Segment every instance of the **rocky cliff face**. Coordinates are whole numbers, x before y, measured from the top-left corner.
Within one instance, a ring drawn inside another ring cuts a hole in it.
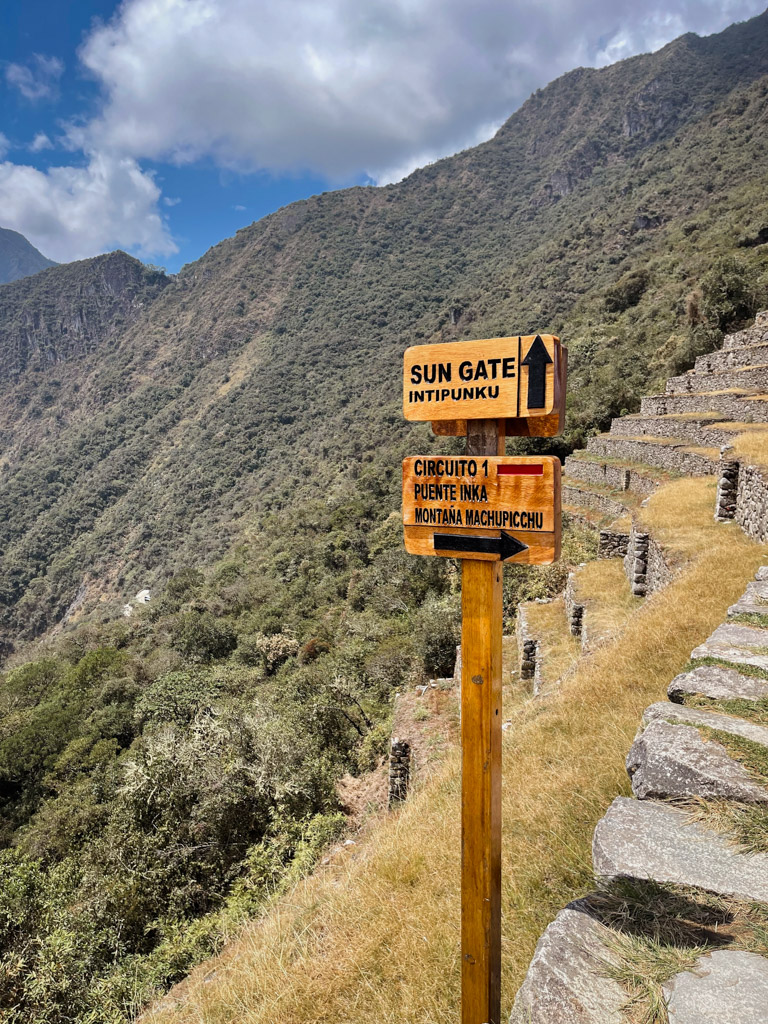
[[[91,351],[125,329],[169,281],[164,275],[147,270],[141,262],[119,251],[109,254],[47,270],[0,287],[0,387],[14,381],[26,370],[43,369]]]

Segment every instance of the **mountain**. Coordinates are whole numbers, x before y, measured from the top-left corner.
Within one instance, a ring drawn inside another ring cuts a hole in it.
[[[6,646],[38,634],[67,615],[82,616],[185,567],[222,556],[237,539],[268,529],[271,513],[288,516],[311,504],[354,492],[361,473],[378,482],[383,510],[398,508],[397,461],[401,453],[433,444],[428,428],[405,427],[399,409],[400,357],[407,344],[543,330],[560,333],[570,348],[570,404],[565,449],[636,403],[641,392],[715,343],[723,331],[765,302],[768,207],[764,187],[768,98],[768,13],[703,40],[689,33],[658,51],[598,70],[577,69],[536,93],[484,144],[419,170],[396,186],[346,189],[294,203],[219,244],[171,280],[146,271],[122,253],[61,267],[0,289],[0,552],[0,625]]]
[[[6,228],[0,228],[0,284],[8,283],[27,276],[32,275],[46,268],[56,266],[54,262],[43,256],[24,236],[17,232]]]

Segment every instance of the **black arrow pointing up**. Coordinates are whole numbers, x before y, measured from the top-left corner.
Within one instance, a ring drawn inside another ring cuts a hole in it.
[[[504,561],[525,550],[528,546],[520,542],[513,536],[502,531],[500,537],[483,538],[475,536],[444,534],[434,533],[434,550],[460,551],[493,554],[499,555],[500,561]]]
[[[529,368],[527,405],[529,409],[545,408],[546,396],[546,366],[553,362],[541,338],[538,334],[522,363]]]

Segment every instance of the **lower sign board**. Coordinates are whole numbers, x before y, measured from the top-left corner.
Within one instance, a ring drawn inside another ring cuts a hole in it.
[[[561,518],[561,465],[557,458],[550,456],[523,457],[413,456],[403,461],[403,518],[406,550],[413,554],[514,562],[518,564],[550,564],[560,556]]]

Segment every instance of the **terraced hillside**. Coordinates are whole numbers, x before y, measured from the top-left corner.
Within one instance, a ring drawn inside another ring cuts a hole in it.
[[[702,476],[720,473],[722,456],[726,456],[739,432],[768,424],[768,313],[759,313],[753,326],[726,337],[721,350],[698,357],[692,370],[668,380],[664,393],[642,398],[639,413],[613,419],[609,432],[590,438],[585,450],[576,452],[565,460],[563,483],[564,511],[604,530],[604,553],[621,549],[621,536],[629,541],[631,515],[661,482],[679,476]]]

